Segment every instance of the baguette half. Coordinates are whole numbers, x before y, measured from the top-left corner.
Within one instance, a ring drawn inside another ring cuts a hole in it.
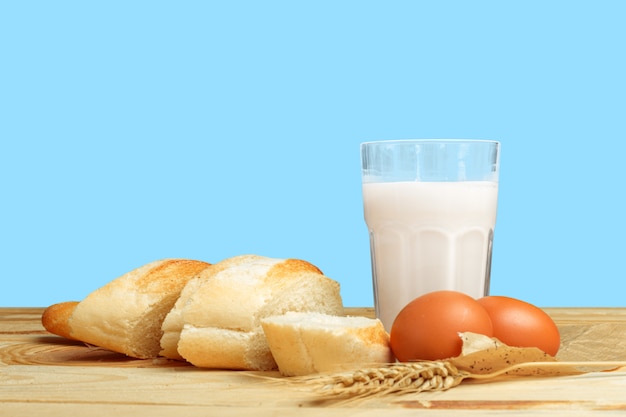
[[[111,281],[102,287],[94,291],[76,305],[68,321],[70,337],[78,340],[137,358],[145,359],[157,357],[160,351],[161,327],[164,318],[174,305],[185,285],[211,264],[202,261],[182,259],[165,259],[152,262],[131,271]]]

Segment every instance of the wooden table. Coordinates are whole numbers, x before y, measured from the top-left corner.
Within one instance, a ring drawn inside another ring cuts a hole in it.
[[[459,415],[540,415],[544,413],[587,416],[592,412],[608,415],[626,415],[626,366],[610,372],[596,372],[573,376],[551,377],[514,377],[487,383],[466,381],[451,390],[379,398],[350,403],[318,403],[306,388],[281,382],[277,383],[262,376],[279,377],[277,373],[251,374],[243,372],[199,369],[179,362],[164,360],[137,360],[63,339],[46,332],[40,324],[41,308],[0,308],[0,416],[38,415],[53,416],[99,416],[114,417],[143,414],[152,416],[234,416],[253,415],[258,417],[297,414],[304,417],[311,415],[338,416],[423,415],[428,416]],[[561,331],[563,343],[558,360],[597,360],[626,361],[626,309],[592,308],[545,309],[556,321]],[[372,309],[347,309],[348,314],[372,316]]]

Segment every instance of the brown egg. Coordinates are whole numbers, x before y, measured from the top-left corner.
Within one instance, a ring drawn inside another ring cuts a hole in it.
[[[457,356],[461,353],[462,342],[458,332],[473,332],[492,337],[492,324],[488,313],[475,299],[463,293],[452,291],[435,291],[416,298],[403,308],[394,321],[390,333],[390,345],[394,354],[399,361],[423,360],[439,360]]]
[[[509,346],[518,347],[536,347],[553,356],[558,352],[560,345],[560,335],[557,326],[548,314],[541,309],[529,303],[513,298],[502,296],[488,296],[477,300],[488,312],[493,325],[493,336]]]

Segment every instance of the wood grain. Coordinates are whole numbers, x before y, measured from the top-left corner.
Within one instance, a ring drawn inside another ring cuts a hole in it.
[[[351,415],[379,417],[382,413],[401,416],[414,416],[421,411],[430,416],[456,415],[536,415],[542,412],[586,416],[595,411],[626,413],[626,370],[549,378],[510,378],[489,383],[468,381],[448,391],[386,397],[348,403],[319,402],[308,389],[296,384],[290,384],[276,373],[255,373],[199,369],[182,362],[165,360],[138,360],[48,334],[40,324],[41,308],[0,308],[0,416],[27,415],[66,416],[72,413],[84,413],[90,416],[119,416],[143,414],[154,416],[203,416],[207,415],[234,416],[253,414],[258,417],[291,414],[297,410],[299,416],[319,415],[338,416]],[[597,352],[611,356],[613,360],[626,360],[626,309],[546,309],[555,319],[563,335],[563,352],[569,360],[598,360]],[[371,308],[350,308],[346,313],[354,315],[374,316]]]

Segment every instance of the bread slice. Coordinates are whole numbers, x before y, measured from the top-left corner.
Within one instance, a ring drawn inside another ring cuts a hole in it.
[[[178,352],[178,343],[180,338],[180,334],[184,326],[183,319],[183,310],[185,306],[201,284],[203,280],[203,272],[199,276],[189,281],[182,290],[180,295],[173,307],[167,315],[162,323],[162,336],[160,340],[160,350],[159,355],[170,359],[179,360],[185,360]]]
[[[315,313],[305,313],[289,312],[283,315],[268,317],[261,320],[262,326],[273,356],[278,365],[280,373],[286,376],[295,376],[326,372],[335,372],[375,364],[396,362],[389,346],[389,337],[380,320],[361,317],[337,316]]]
[[[83,300],[77,304],[69,320],[70,336],[75,339],[133,357],[145,359],[157,357],[160,350],[161,328],[163,320],[173,306],[187,282],[211,265],[202,261],[182,259],[165,259],[152,262],[127,273],[113,280],[91,293]]]
[[[322,274],[318,268],[306,261],[294,259],[276,259],[253,255],[245,255],[227,259],[208,268],[181,294],[181,298],[164,322],[165,335],[180,329],[177,351],[180,356],[196,366],[210,368],[258,370],[277,369],[262,329],[260,320],[266,317],[285,313],[289,311],[311,311],[332,314],[343,314],[343,306],[338,283]],[[162,355],[171,349],[172,339],[163,338],[162,345],[169,344],[170,348],[163,346]]]
[[[41,319],[43,327],[49,332],[68,339],[73,339],[70,333],[69,320],[79,302],[75,301],[68,301],[66,302],[56,303],[46,308],[43,313]]]
[[[226,269],[240,265],[245,265],[261,258],[260,256],[254,255],[243,255],[225,259],[212,265],[186,284],[181,292],[179,297],[171,310],[166,316],[162,324],[163,335],[160,342],[161,348],[160,355],[172,359],[185,360],[178,352],[178,343],[180,338],[180,334],[184,326],[183,311],[193,295],[197,292],[202,283]],[[215,301],[206,299],[205,303],[211,303]]]

